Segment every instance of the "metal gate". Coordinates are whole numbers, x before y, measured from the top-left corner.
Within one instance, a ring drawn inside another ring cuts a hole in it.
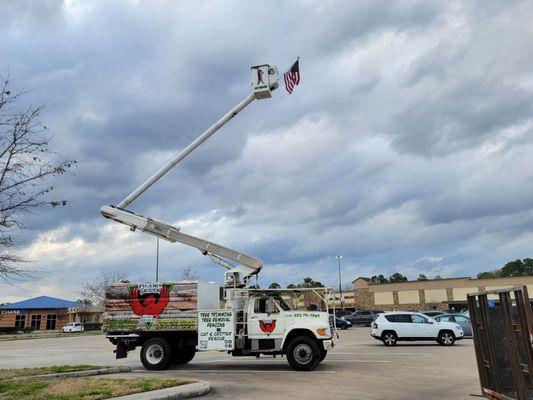
[[[468,302],[477,362],[482,393],[487,399],[500,399],[533,400],[533,316],[528,293],[527,286],[486,291],[468,295]],[[496,300],[490,300],[488,295],[496,295]]]

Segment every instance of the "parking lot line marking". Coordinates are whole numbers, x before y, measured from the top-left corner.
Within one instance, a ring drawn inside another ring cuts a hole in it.
[[[230,361],[232,360],[230,359],[223,358],[225,359],[220,359],[210,360],[194,362],[191,362],[191,365],[201,364],[217,362]]]
[[[427,353],[423,352],[415,353],[411,352],[405,353],[386,353],[384,352],[366,353],[352,352],[354,353],[340,352],[333,352],[332,350],[331,355],[388,355],[386,356],[393,355],[432,355],[435,353]]]
[[[261,373],[259,374],[268,373],[281,373],[279,372],[288,373],[301,374],[301,372],[284,369],[282,370],[232,370],[223,369],[197,370],[175,369],[171,371],[178,371],[186,373],[215,373],[219,374],[224,373]],[[314,370],[312,374],[329,373],[336,373],[336,370],[328,370],[324,371]]]
[[[325,361],[341,362],[350,363],[389,363],[392,361],[388,360],[345,360],[329,359],[326,357]]]
[[[265,359],[254,359],[244,360],[236,358],[232,359],[224,359],[203,361],[191,363],[191,365],[199,365],[209,363],[225,362],[229,362],[233,363],[233,362],[237,361],[241,363],[258,363],[265,362]],[[338,362],[364,363],[390,363],[390,360],[353,360],[337,359],[326,357],[326,360]],[[269,359],[269,361],[284,362],[287,360],[280,358],[276,359]]]

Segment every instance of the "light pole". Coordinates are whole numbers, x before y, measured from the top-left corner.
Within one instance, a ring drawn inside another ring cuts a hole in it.
[[[339,286],[340,304],[341,310],[344,310],[343,306],[342,293],[341,271],[341,260],[343,257],[342,255],[338,255],[334,257],[338,260],[338,266],[339,282]]]

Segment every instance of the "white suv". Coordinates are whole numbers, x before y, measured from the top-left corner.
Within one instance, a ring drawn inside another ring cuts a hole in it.
[[[446,346],[452,346],[456,340],[463,339],[464,335],[462,328],[457,324],[449,322],[438,322],[431,318],[420,313],[410,312],[391,312],[379,314],[372,324],[371,329],[371,336],[378,340],[380,340],[387,346],[394,346],[399,341],[435,340],[440,344]]]

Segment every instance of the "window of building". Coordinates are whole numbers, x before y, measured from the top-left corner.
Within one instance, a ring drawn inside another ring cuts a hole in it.
[[[25,327],[25,323],[26,315],[16,315],[15,322],[15,328],[22,329]]]
[[[34,330],[40,330],[41,322],[41,315],[32,315],[31,318],[31,328]]]
[[[47,317],[46,326],[46,330],[55,330],[56,328],[56,322],[57,316],[54,314],[48,314]]]

